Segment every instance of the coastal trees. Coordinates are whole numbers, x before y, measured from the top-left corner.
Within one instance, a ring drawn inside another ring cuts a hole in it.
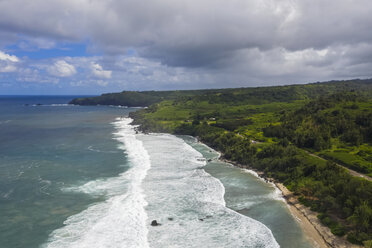
[[[357,229],[363,232],[367,232],[370,226],[372,219],[372,210],[368,204],[368,202],[367,201],[363,201],[360,205],[356,207],[354,212],[352,216],[350,217],[349,218],[354,225],[356,229]]]

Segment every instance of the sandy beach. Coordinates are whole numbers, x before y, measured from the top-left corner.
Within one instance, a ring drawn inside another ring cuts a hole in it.
[[[298,201],[297,197],[282,184],[277,182],[274,182],[277,187],[281,190],[283,195],[289,207],[290,211],[295,218],[299,223],[308,239],[314,244],[314,247],[325,248],[331,247],[336,248],[361,247],[348,242],[342,238],[336,236],[332,234],[329,228],[321,224],[320,220],[317,217],[317,213],[312,211],[307,207],[303,205]]]
[[[329,228],[323,225],[317,217],[317,213],[311,210],[307,207],[303,205],[298,201],[297,197],[282,184],[270,178],[265,178],[264,173],[259,171],[254,170],[258,175],[266,180],[274,183],[277,188],[281,191],[291,213],[298,222],[306,236],[310,241],[313,245],[313,247],[320,248],[359,248],[362,246],[354,245],[350,243],[344,239],[336,236],[332,234]],[[246,165],[242,165],[226,159],[220,158],[221,161],[228,163],[241,168],[246,169],[253,170]]]

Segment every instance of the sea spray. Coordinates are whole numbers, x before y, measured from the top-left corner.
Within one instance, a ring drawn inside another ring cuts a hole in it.
[[[150,167],[150,161],[148,153],[144,148],[141,141],[136,138],[134,127],[130,125],[131,119],[127,118],[118,118],[113,124],[117,130],[114,134],[115,138],[125,146],[118,146],[127,153],[131,166],[129,170],[121,174],[117,177],[89,182],[75,189],[86,193],[95,194],[101,194],[109,198],[105,201],[91,206],[84,211],[68,218],[65,222],[65,226],[56,230],[51,234],[48,242],[44,247],[75,247],[79,248],[90,247],[135,247],[144,248],[149,247],[147,236],[148,232],[146,223],[147,217],[144,207],[147,205],[141,184],[146,175],[147,171]]]

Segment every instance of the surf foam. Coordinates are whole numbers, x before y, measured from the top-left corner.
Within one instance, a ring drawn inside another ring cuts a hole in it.
[[[74,189],[86,193],[103,195],[109,198],[106,201],[92,205],[81,213],[71,216],[64,222],[65,226],[56,230],[51,234],[48,242],[44,247],[52,248],[67,247],[77,248],[92,247],[134,247],[145,248],[150,247],[147,238],[148,230],[146,226],[147,215],[144,208],[147,204],[141,185],[143,180],[146,176],[147,171],[150,167],[150,162],[148,154],[141,141],[136,138],[134,127],[130,125],[132,120],[128,118],[118,118],[113,124],[118,131],[113,134],[115,138],[125,146],[118,146],[127,153],[131,166],[129,170],[121,174],[117,177],[89,182]]]
[[[149,228],[148,239],[151,247],[224,247],[228,248],[245,247],[279,247],[270,230],[263,224],[246,216],[240,214],[226,207],[224,196],[224,187],[220,181],[209,174],[202,168],[206,163],[197,159],[203,156],[181,139],[171,135],[152,134],[140,137],[150,156],[151,168],[143,183],[143,187],[146,193],[146,199],[148,203],[146,210],[150,221],[155,219],[162,225]]]

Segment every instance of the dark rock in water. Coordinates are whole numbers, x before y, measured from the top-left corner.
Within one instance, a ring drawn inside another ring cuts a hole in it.
[[[208,159],[208,162],[211,162],[212,160],[213,159]]]
[[[201,219],[198,220],[203,221],[205,220],[201,218]]]
[[[175,219],[172,217],[168,217],[168,220],[173,221]]]
[[[154,220],[151,222],[151,226],[158,226],[162,224],[159,223],[155,220]]]
[[[40,103],[35,104],[38,106],[39,106],[43,105]]]
[[[207,215],[206,218],[212,218],[212,216],[211,215]]]

